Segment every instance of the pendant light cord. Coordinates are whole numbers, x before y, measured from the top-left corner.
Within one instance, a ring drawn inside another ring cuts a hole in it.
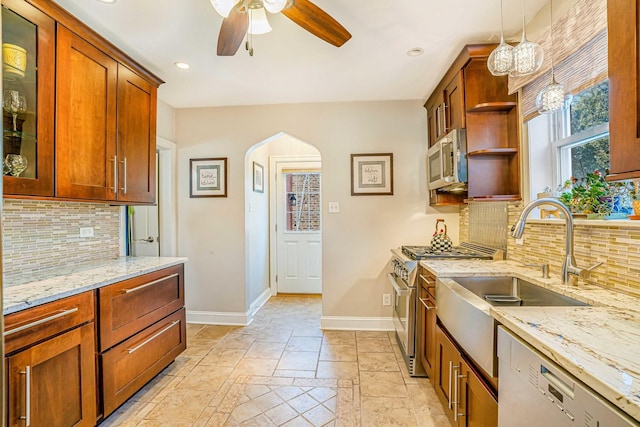
[[[550,0],[550,36],[551,46],[550,51],[551,49],[551,74],[552,80],[555,80],[554,73],[554,45],[553,24],[553,0]]]
[[[500,5],[501,17],[500,15],[501,23],[501,40],[504,40],[504,32],[503,15],[503,0],[500,0],[501,6]]]

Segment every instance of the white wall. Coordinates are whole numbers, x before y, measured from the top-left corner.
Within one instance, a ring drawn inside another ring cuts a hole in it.
[[[161,100],[158,100],[157,105],[157,117],[156,136],[172,142],[176,141],[175,116],[175,109],[168,104]]]
[[[427,208],[427,195],[425,179],[426,115],[421,100],[409,101],[310,104],[191,109],[176,110],[176,136],[178,144],[178,179],[179,255],[190,257],[186,270],[187,310],[214,313],[246,313],[251,301],[246,287],[245,212],[245,191],[252,191],[246,180],[245,154],[254,144],[283,132],[318,148],[322,157],[323,193],[323,317],[390,318],[391,308],[381,306],[382,293],[392,293],[384,273],[390,257],[389,249],[405,244],[429,244],[436,218],[445,217],[454,242],[458,242],[458,208],[450,208],[447,214]],[[350,153],[394,153],[394,196],[350,196]],[[228,198],[189,199],[189,158],[228,157]],[[326,207],[329,201],[340,201],[341,213],[329,214]]]

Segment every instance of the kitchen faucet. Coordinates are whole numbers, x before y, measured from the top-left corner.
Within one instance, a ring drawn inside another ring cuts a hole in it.
[[[572,214],[563,203],[556,199],[550,198],[542,198],[532,201],[526,205],[516,223],[511,229],[511,236],[517,239],[521,238],[524,231],[527,218],[532,209],[540,205],[552,205],[558,208],[564,214],[566,225],[565,252],[565,256],[562,268],[562,280],[563,284],[567,284],[571,275],[585,279],[589,277],[592,270],[602,264],[602,261],[586,269],[577,267],[574,252],[574,226]]]

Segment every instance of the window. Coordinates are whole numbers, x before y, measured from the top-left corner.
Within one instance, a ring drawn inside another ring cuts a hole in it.
[[[286,228],[287,232],[319,232],[321,224],[320,185],[320,172],[311,173],[305,172],[291,172],[289,173],[284,173],[284,179],[286,203]]]
[[[609,166],[609,132],[608,128],[609,112],[608,97],[609,85],[607,80],[584,90],[574,97],[568,110],[549,115],[541,115],[528,122],[530,154],[530,178],[532,199],[546,188],[556,189],[572,176],[579,179],[596,170],[604,174]]]

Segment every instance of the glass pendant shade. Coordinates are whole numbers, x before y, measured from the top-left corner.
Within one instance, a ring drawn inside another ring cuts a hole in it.
[[[264,0],[263,3],[266,10],[271,13],[278,13],[282,11],[285,7],[287,4],[288,0]]]
[[[531,74],[536,72],[541,68],[544,56],[544,52],[542,48],[538,43],[532,42],[527,40],[523,30],[522,40],[513,50],[513,67],[510,73],[511,76],[516,77]]]
[[[497,76],[503,76],[510,73],[513,63],[513,47],[504,41],[504,39],[501,35],[501,42],[491,53],[487,61],[487,66],[492,75]]]
[[[538,94],[536,98],[536,108],[539,113],[546,114],[565,109],[568,104],[570,103],[572,96],[570,95],[565,96],[565,91],[564,86],[556,81],[554,75],[549,85],[542,89]]]
[[[272,31],[272,28],[268,22],[264,8],[257,9],[250,9],[250,24],[248,28],[248,33],[254,35],[258,35],[267,33]]]
[[[237,0],[209,0],[218,14],[225,18],[229,16],[230,11],[237,2]]]

